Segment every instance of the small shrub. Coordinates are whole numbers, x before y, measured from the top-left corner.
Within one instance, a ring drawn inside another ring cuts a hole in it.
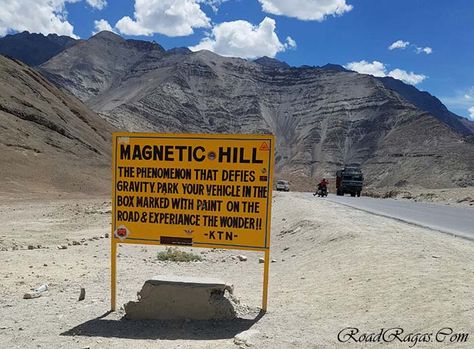
[[[185,262],[190,262],[201,261],[202,257],[199,255],[179,250],[178,248],[174,247],[167,247],[165,251],[159,252],[157,255],[157,259],[161,261]]]

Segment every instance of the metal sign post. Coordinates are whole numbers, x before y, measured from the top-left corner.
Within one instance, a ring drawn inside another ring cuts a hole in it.
[[[263,285],[262,310],[267,311],[270,252],[270,233],[273,167],[274,163],[274,137],[270,135],[236,135],[113,133],[113,166],[111,257],[111,311],[116,310],[116,272],[117,244],[137,244],[200,247],[261,251],[265,253]]]

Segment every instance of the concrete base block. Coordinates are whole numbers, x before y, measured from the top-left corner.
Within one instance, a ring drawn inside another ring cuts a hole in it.
[[[151,319],[158,320],[200,320],[223,319],[232,319],[236,317],[236,312],[230,296],[226,297],[226,291],[232,295],[232,287],[221,281],[215,279],[188,277],[164,276],[158,276],[146,281],[142,289],[138,295],[138,302],[130,302],[125,305],[126,318],[137,320]]]

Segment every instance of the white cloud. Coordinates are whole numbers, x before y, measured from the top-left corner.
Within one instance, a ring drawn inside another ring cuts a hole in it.
[[[445,97],[440,98],[445,105],[450,109],[455,109],[458,114],[467,116],[467,114],[464,114],[466,110],[469,114],[470,118],[474,121],[474,86],[472,86],[464,90],[457,90],[453,95]]]
[[[86,1],[89,5],[90,6],[96,9],[101,10],[107,6],[107,1],[105,0],[86,0]]]
[[[67,12],[65,8],[65,3],[72,3],[80,0],[2,0],[0,8],[0,37],[10,32],[17,32],[26,31],[45,34],[54,33],[61,35],[67,35],[76,38],[78,37],[73,33],[74,28],[67,20]]]
[[[262,11],[276,15],[280,15],[297,18],[301,20],[310,20],[323,21],[328,16],[332,15],[334,16],[341,15],[352,10],[352,5],[346,4],[346,0],[266,0],[258,0],[262,6]]]
[[[398,40],[394,42],[387,48],[390,50],[400,49],[404,49],[408,47],[408,46],[413,47],[414,47],[415,52],[418,54],[423,53],[428,55],[432,53],[433,49],[430,47],[421,47],[415,44],[411,44],[410,42],[401,40]]]
[[[228,0],[195,0],[198,2],[196,3],[204,4],[210,6],[214,13],[217,13],[220,5],[225,2],[230,1]]]
[[[116,23],[116,28],[122,33],[128,35],[151,35],[158,33],[170,36],[185,36],[193,33],[193,28],[201,28],[210,26],[210,20],[202,10],[196,0],[135,0],[135,5],[134,20],[127,16],[124,17]]]
[[[113,32],[114,31],[110,24],[109,24],[107,20],[102,19],[100,20],[95,20],[94,23],[95,27],[95,31],[92,34],[94,35],[102,31],[109,31]]]
[[[358,62],[352,62],[345,65],[345,68],[358,72],[358,73],[372,75],[378,77],[384,77],[389,76],[396,79],[400,80],[408,84],[415,85],[420,83],[425,80],[427,76],[420,74],[416,74],[413,72],[408,72],[404,70],[398,68],[390,71],[387,74],[387,69],[386,65],[378,61],[374,61],[371,63],[364,60]]]
[[[413,72],[409,72],[397,68],[389,72],[388,75],[389,76],[402,81],[408,84],[415,85],[419,84],[427,78],[425,75],[421,74],[416,74]]]
[[[410,43],[408,41],[398,40],[396,41],[390,45],[388,49],[390,50],[399,49],[405,49]]]
[[[449,105],[451,108],[468,109],[472,106],[474,99],[474,85],[466,90],[455,91],[455,95],[454,95],[447,97],[443,97],[441,98],[444,104]]]
[[[285,47],[288,49],[295,49],[297,48],[297,44],[295,40],[289,36],[286,39]]]
[[[468,110],[470,114],[470,117],[473,118],[474,118],[474,106],[473,106],[468,109]]]
[[[418,54],[423,53],[428,54],[428,55],[432,53],[433,51],[431,47],[416,47],[416,53]]]
[[[386,75],[386,69],[384,64],[380,62],[376,61],[374,61],[371,63],[364,60],[363,60],[359,62],[353,62],[349,63],[344,67],[350,70],[358,72],[358,73],[372,75],[378,77],[385,77]]]
[[[474,86],[473,86],[465,92],[464,97],[465,99],[469,100],[474,99]]]
[[[214,26],[209,36],[201,40],[199,44],[189,48],[194,51],[203,50],[209,50],[224,56],[228,56],[246,58],[255,58],[264,56],[273,57],[279,52],[285,51],[288,48],[293,48],[297,43],[290,37],[288,36],[286,44],[281,43],[275,31],[276,24],[274,19],[266,17],[262,21],[257,27],[246,21],[242,20],[221,23]]]

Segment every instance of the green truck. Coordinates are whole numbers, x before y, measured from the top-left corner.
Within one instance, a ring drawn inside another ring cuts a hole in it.
[[[344,167],[343,169],[336,172],[336,192],[338,196],[342,196],[347,193],[351,194],[352,198],[356,196],[360,197],[363,185],[363,174],[359,166],[351,166],[349,167]]]

